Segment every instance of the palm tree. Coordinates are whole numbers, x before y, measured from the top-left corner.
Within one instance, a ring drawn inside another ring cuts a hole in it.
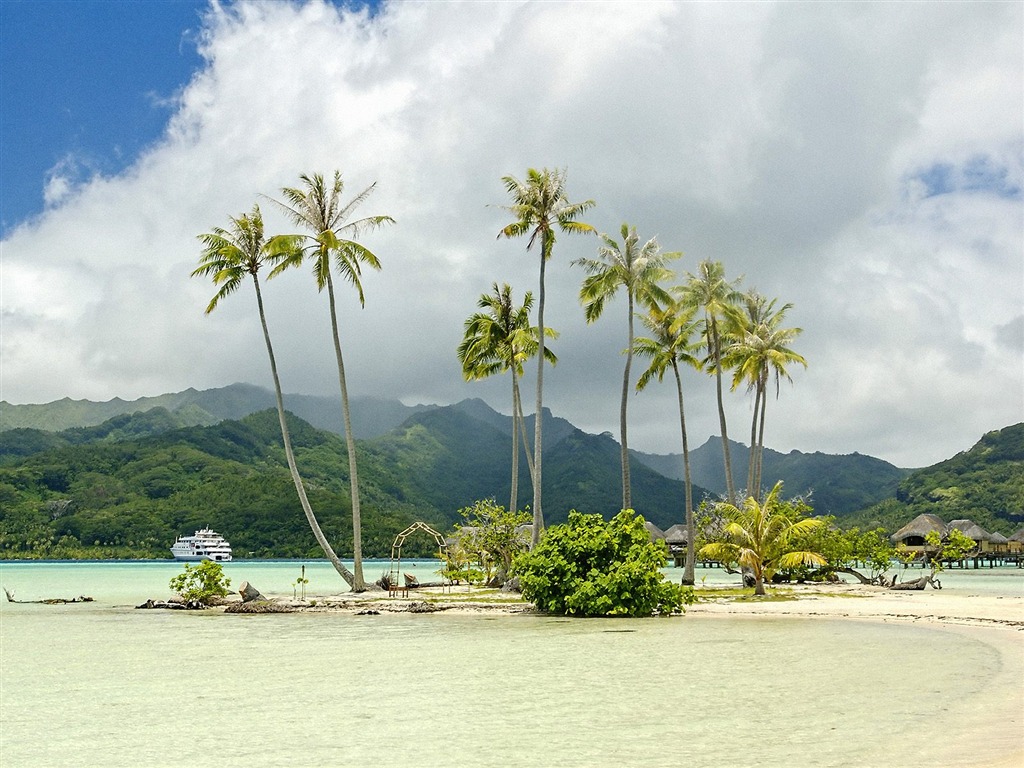
[[[522,307],[515,307],[511,287],[506,283],[501,288],[494,282],[491,294],[482,294],[478,302],[478,308],[488,311],[473,314],[466,320],[464,338],[458,349],[458,355],[466,381],[481,379],[508,370],[512,375],[512,469],[510,511],[517,511],[519,464],[518,431],[522,430],[523,442],[532,479],[534,468],[526,438],[518,381],[523,372],[523,363],[538,352],[538,328],[529,326],[529,313],[533,303],[532,292],[526,292]],[[557,356],[545,346],[545,359],[552,364],[557,363]],[[546,331],[549,338],[557,338],[557,333],[549,327]]]
[[[607,234],[600,234],[603,244],[598,250],[598,259],[580,258],[571,263],[583,267],[589,275],[582,284],[579,295],[580,301],[584,306],[587,323],[595,322],[601,315],[608,300],[616,294],[620,287],[625,288],[627,299],[628,339],[620,405],[620,421],[623,504],[623,509],[632,509],[629,458],[627,439],[627,407],[634,334],[634,311],[637,303],[648,307],[653,304],[670,302],[670,297],[658,284],[674,276],[666,266],[667,261],[680,257],[679,252],[663,253],[655,236],[641,246],[635,228],[623,223],[620,230],[622,245]]]
[[[300,176],[302,188],[283,188],[282,193],[286,202],[275,201],[292,219],[295,224],[313,233],[306,236],[308,245],[304,250],[280,261],[269,276],[274,277],[283,270],[300,264],[308,257],[312,259],[318,291],[327,290],[340,389],[349,467],[353,530],[353,550],[355,577],[353,591],[360,592],[366,589],[362,566],[360,502],[355,445],[338,323],[332,268],[344,279],[356,289],[361,307],[365,306],[361,277],[363,266],[378,270],[382,267],[375,254],[354,239],[358,234],[395,222],[390,216],[374,216],[348,221],[354,210],[369,197],[375,187],[375,182],[343,205],[341,201],[344,187],[340,172],[335,171],[332,184],[328,186],[320,174]]]
[[[527,251],[539,240],[541,255],[538,299],[539,361],[546,359],[545,346],[546,329],[544,323],[545,295],[545,270],[547,261],[551,258],[557,230],[568,233],[590,233],[595,231],[593,227],[577,220],[583,213],[595,205],[593,199],[570,204],[565,190],[566,170],[528,169],[526,180],[521,181],[512,176],[503,176],[503,182],[513,203],[505,207],[516,219],[499,231],[498,237],[511,238],[528,234]],[[542,473],[543,373],[544,365],[540,362],[537,367],[537,377],[534,446],[534,474],[533,525],[532,544],[537,544],[544,525],[541,501]]]
[[[824,525],[824,520],[812,518],[795,520],[791,505],[779,501],[782,485],[780,480],[761,503],[749,495],[741,510],[731,504],[722,504],[723,511],[730,520],[724,531],[729,541],[709,543],[700,549],[700,557],[736,564],[752,569],[754,575],[756,595],[765,595],[764,578],[770,578],[778,568],[794,568],[803,565],[820,566],[826,564],[826,559],[819,553],[808,551],[794,551],[793,547],[800,536],[807,534]]]
[[[662,382],[665,371],[671,367],[676,381],[684,467],[685,497],[685,522],[687,530],[687,556],[683,579],[683,583],[692,585],[695,580],[695,531],[692,495],[692,481],[685,416],[683,390],[679,364],[683,363],[700,370],[702,366],[701,361],[693,354],[695,346],[692,340],[699,324],[693,318],[694,310],[682,308],[679,304],[673,303],[663,309],[653,305],[646,315],[641,316],[641,321],[654,337],[636,337],[633,346],[636,354],[650,359],[650,365],[639,378],[636,385],[637,391],[642,391],[655,376]]]
[[[723,341],[720,326],[721,322],[736,312],[735,303],[740,297],[734,283],[726,280],[722,263],[704,260],[698,266],[697,274],[688,273],[689,280],[682,288],[682,299],[684,306],[701,310],[704,314],[703,329],[704,343],[708,353],[707,361],[716,379],[718,407],[723,448],[723,454],[728,501],[732,503],[736,500],[722,390],[722,361]]]
[[[769,300],[752,289],[743,298],[744,312],[736,316],[729,334],[733,338],[724,355],[724,363],[734,370],[732,390],[746,380],[748,389],[754,393],[754,404],[751,431],[751,447],[748,471],[748,493],[756,499],[760,498],[761,473],[763,464],[764,432],[768,382],[774,372],[777,398],[780,390],[780,378],[792,379],[785,367],[789,364],[800,363],[806,368],[807,361],[789,346],[803,329],[781,327],[786,314],[793,306],[788,303],[776,310],[776,299]]]
[[[354,575],[340,561],[321,530],[307,497],[302,480],[298,472],[289,434],[278,371],[266,320],[258,273],[265,263],[288,257],[299,250],[299,237],[280,235],[265,240],[262,216],[258,206],[254,206],[251,214],[231,219],[231,229],[215,228],[210,233],[198,235],[204,247],[199,266],[192,272],[192,276],[210,276],[219,289],[205,310],[207,315],[215,309],[221,300],[237,290],[248,275],[252,278],[275,390],[277,408],[287,462],[303,511],[317,541],[332,564],[351,588],[354,584]]]

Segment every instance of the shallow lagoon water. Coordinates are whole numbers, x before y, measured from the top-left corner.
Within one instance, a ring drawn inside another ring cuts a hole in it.
[[[21,599],[92,595],[96,603],[55,606],[4,603],[0,609],[0,766],[181,766],[199,763],[238,766],[350,765],[407,766],[482,765],[639,766],[695,763],[712,766],[907,766],[971,764],[979,745],[957,746],[959,734],[999,732],[992,707],[1005,700],[1006,656],[975,633],[922,625],[818,619],[709,617],[638,620],[574,620],[522,615],[355,615],[345,614],[227,615],[211,612],[134,611],[133,604],[168,594],[167,582],[182,566],[170,563],[0,564],[0,581]],[[239,562],[226,566],[235,585],[247,579],[266,592],[290,595],[300,562]],[[339,580],[328,564],[307,563],[308,593],[337,593]],[[1024,574],[979,573],[969,583],[976,589],[1021,589]],[[431,573],[432,563],[419,561],[404,569]],[[710,581],[735,579],[719,572],[702,573]],[[384,564],[370,563],[365,571],[371,579]]]

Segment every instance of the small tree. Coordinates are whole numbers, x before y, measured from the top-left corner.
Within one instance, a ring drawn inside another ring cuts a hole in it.
[[[513,573],[519,576],[523,595],[541,610],[550,613],[585,617],[602,616],[624,616],[637,617],[678,612],[694,600],[692,589],[666,582],[660,570],[668,558],[664,541],[652,541],[641,516],[625,509],[608,523],[598,514],[584,514],[572,510],[566,524],[550,527],[536,547],[514,560]]]
[[[507,580],[515,556],[529,548],[529,540],[524,526],[533,519],[528,511],[509,511],[491,499],[475,501],[472,506],[461,509],[460,514],[466,522],[456,526],[455,549],[465,552],[479,564],[487,583],[499,586]],[[492,569],[496,570],[492,578]]]
[[[169,585],[171,589],[187,602],[195,602],[205,605],[211,604],[215,599],[225,597],[229,594],[230,579],[224,576],[222,566],[219,562],[205,560],[194,566],[185,563],[184,572],[172,578]]]

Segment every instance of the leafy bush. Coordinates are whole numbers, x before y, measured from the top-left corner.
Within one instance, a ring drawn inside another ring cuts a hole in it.
[[[557,614],[588,617],[599,616],[648,616],[681,611],[695,600],[692,590],[665,581],[660,569],[666,563],[667,551],[663,541],[652,541],[642,518],[631,510],[624,510],[608,523],[598,514],[583,514],[574,510],[569,513],[568,523],[548,528],[538,546],[514,560],[513,573],[519,576],[523,596],[543,611]]]
[[[188,602],[198,602],[204,604],[209,604],[217,598],[226,597],[229,593],[230,579],[225,577],[221,563],[205,560],[195,566],[185,564],[183,573],[172,578],[170,582],[170,588]]]

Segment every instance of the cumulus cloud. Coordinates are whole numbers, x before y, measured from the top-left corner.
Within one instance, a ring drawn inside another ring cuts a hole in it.
[[[118,177],[52,175],[46,214],[11,231],[3,243],[3,397],[19,403],[64,397],[129,398],[182,388],[269,381],[251,291],[242,291],[204,318],[212,286],[188,278],[200,252],[195,236],[260,203],[271,230],[289,226],[269,200],[304,173],[342,171],[352,193],[378,182],[361,214],[389,213],[398,225],[366,236],[385,268],[366,277],[367,308],[342,292],[342,331],[352,392],[440,403],[477,395],[507,412],[508,382],[463,383],[454,356],[465,318],[494,280],[537,292],[537,255],[495,235],[510,220],[500,177],[535,167],[567,167],[570,197],[598,201],[589,221],[605,232],[627,221],[669,250],[681,250],[680,275],[705,258],[720,260],[743,284],[796,305],[789,318],[805,330],[796,347],[810,362],[769,406],[768,443],[780,449],[870,453],[906,466],[926,465],[966,448],[984,432],[1020,420],[1023,382],[1018,346],[1024,275],[1022,208],[1022,10],[1014,4],[954,4],[394,3],[372,15],[317,1],[302,3],[257,2],[211,7],[198,40],[205,64],[181,92],[163,140]],[[616,429],[625,330],[624,303],[614,301],[598,323],[586,327],[576,296],[583,275],[568,263],[596,249],[594,238],[560,237],[549,269],[547,322],[562,333],[555,346],[562,363],[547,376],[546,406],[592,432]],[[286,390],[330,394],[335,387],[325,304],[307,273],[294,272],[266,285],[267,311]],[[653,386],[631,400],[631,445],[648,451],[678,451],[673,393]],[[719,430],[712,383],[694,374],[688,381],[689,423],[697,442]],[[730,437],[745,440],[750,402],[739,391],[729,397]]]

